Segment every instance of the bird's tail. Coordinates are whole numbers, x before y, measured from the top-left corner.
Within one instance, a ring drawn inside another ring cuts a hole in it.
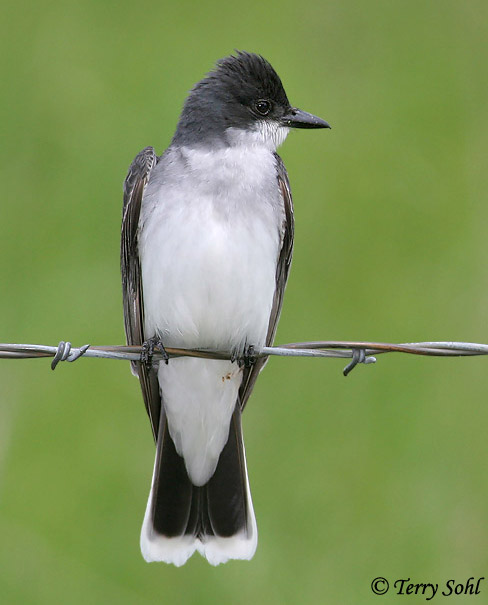
[[[152,485],[141,533],[141,551],[146,561],[162,561],[180,566],[197,550],[214,566],[232,559],[251,559],[257,547],[257,528],[249,488],[241,424],[241,411],[238,403],[231,419],[228,440],[220,456],[215,472],[209,481],[201,487],[193,485],[188,476],[183,458],[178,454],[169,432],[166,419],[162,411]]]

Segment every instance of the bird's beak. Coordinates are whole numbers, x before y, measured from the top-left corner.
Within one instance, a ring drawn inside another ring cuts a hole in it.
[[[328,128],[332,128],[327,122],[318,117],[297,108],[291,108],[281,119],[283,125],[288,127],[306,129]]]

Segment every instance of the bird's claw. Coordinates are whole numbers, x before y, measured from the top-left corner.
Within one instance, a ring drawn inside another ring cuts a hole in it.
[[[238,360],[239,366],[247,369],[252,367],[255,364],[256,360],[255,347],[252,345],[248,345],[244,350],[243,356]]]
[[[141,358],[141,362],[145,365],[147,369],[150,369],[152,365],[152,361],[155,349],[158,349],[162,356],[162,358],[166,364],[168,364],[169,356],[166,351],[163,344],[162,340],[158,336],[154,336],[143,343],[142,347]]]

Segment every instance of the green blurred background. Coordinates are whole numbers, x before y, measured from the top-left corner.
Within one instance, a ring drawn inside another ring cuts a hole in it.
[[[170,141],[186,91],[221,57],[238,48],[262,53],[276,68],[293,103],[330,121],[334,130],[292,133],[281,151],[290,175],[296,207],[295,257],[276,342],[322,339],[350,339],[390,341],[451,340],[487,342],[488,109],[488,6],[485,1],[346,1],[172,3],[80,0],[76,2],[21,2],[3,6],[0,28],[1,95],[0,338],[3,342],[120,344],[124,341],[118,256],[122,182],[133,156],[147,144],[162,152]],[[397,595],[374,597],[369,586],[374,577],[441,583],[488,575],[487,359],[433,359],[401,355],[380,357],[376,366],[361,366],[344,380],[341,360],[273,359],[261,377],[244,416],[250,478],[260,537],[255,559],[213,568],[197,554],[182,568],[143,562],[138,542],[152,471],[154,447],[138,385],[125,362],[84,360],[50,371],[48,360],[0,361],[0,602],[5,603],[238,603],[394,603]],[[488,579],[476,599],[488,604]]]

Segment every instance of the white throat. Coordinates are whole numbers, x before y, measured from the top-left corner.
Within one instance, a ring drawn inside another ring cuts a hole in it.
[[[228,128],[226,132],[229,143],[233,146],[264,146],[269,150],[274,152],[285,140],[289,132],[289,128],[281,125],[274,121],[268,120],[261,120],[255,124],[254,128],[249,130],[232,127]]]

